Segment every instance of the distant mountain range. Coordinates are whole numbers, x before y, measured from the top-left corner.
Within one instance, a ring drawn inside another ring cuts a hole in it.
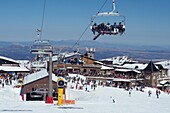
[[[118,56],[127,56],[131,57],[135,59],[146,59],[150,60],[155,59],[170,59],[170,47],[166,46],[147,46],[131,45],[115,44],[103,43],[95,41],[87,41],[85,40],[81,41],[78,43],[77,44],[75,40],[65,40],[67,41],[61,40],[63,41],[50,41],[51,45],[54,46],[56,52],[59,52],[59,50],[62,52],[68,51],[71,52],[75,51],[78,47],[80,51],[80,53],[84,54],[86,50],[86,48],[95,48],[95,59],[101,59],[113,57]],[[16,60],[28,60],[32,59],[35,55],[32,55],[30,52],[33,41],[27,42],[6,42],[0,41],[0,55],[15,59]]]

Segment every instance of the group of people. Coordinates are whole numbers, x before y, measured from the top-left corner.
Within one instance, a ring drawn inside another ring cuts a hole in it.
[[[12,76],[10,75],[4,76],[6,75],[0,75],[0,84],[2,84],[2,88],[4,88],[4,85],[12,85]]]
[[[123,34],[123,33],[125,30],[125,26],[121,24],[123,23],[119,22],[118,26],[116,22],[113,23],[115,24],[111,25],[109,22],[105,25],[106,24],[102,23],[98,25],[96,24],[98,23],[94,23],[91,27],[91,29],[94,35],[95,35],[97,31],[98,34],[111,34],[109,35],[114,34],[115,35],[119,33],[122,34]]]
[[[160,90],[156,90],[156,96],[158,99],[160,94],[161,94]],[[152,91],[150,89],[148,92],[148,96],[151,97]]]

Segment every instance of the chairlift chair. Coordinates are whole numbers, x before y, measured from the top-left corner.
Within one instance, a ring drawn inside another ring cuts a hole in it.
[[[49,42],[48,40],[35,40],[33,45],[31,47],[31,53],[34,54],[47,54],[52,53],[52,47]]]
[[[121,15],[117,12],[115,10],[115,3],[114,1],[116,0],[111,0],[113,1],[112,4],[112,11],[110,12],[105,12],[97,13],[97,14],[92,16],[91,19],[91,29],[94,35],[93,41],[94,40],[96,40],[99,36],[104,35],[118,35],[118,34],[122,35],[124,33],[125,29],[125,16]],[[111,22],[107,22],[111,25],[109,26],[111,27],[106,26],[106,23],[101,22],[97,24],[95,24],[97,23],[93,20],[97,18],[102,18],[103,20],[107,18],[108,17],[110,17],[113,21]],[[119,24],[121,25],[115,25],[115,26],[110,24],[111,23],[113,23],[114,20],[116,20],[115,17],[116,17],[120,18],[118,20],[122,19],[121,20],[120,22],[119,20]],[[97,32],[97,36],[96,34]]]

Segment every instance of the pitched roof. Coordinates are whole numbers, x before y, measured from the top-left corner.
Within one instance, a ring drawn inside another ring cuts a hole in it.
[[[46,69],[42,69],[42,70],[28,75],[24,77],[24,80],[23,85],[25,85],[38,80],[48,76],[49,75]],[[52,81],[56,82],[58,78],[58,77],[53,74],[52,75]]]
[[[27,68],[23,67],[9,66],[0,66],[0,70],[2,71],[13,72],[18,72],[16,71],[21,72],[29,72],[29,70]]]
[[[19,64],[17,63],[19,62],[13,59],[2,56],[0,56],[0,59],[6,60],[11,62]]]
[[[143,71],[154,72],[160,71],[159,70],[151,60],[149,63]]]

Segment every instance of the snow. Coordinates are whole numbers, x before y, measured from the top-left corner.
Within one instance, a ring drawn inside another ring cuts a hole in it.
[[[164,84],[168,82],[169,81],[164,80],[159,83],[163,85],[164,85]]]
[[[140,71],[133,69],[115,69],[115,71],[126,72],[133,71],[137,73],[142,73]]]
[[[19,62],[13,59],[2,56],[0,56],[0,60],[1,59],[9,61],[16,63],[17,63]]]
[[[29,70],[27,68],[23,67],[9,66],[0,66],[0,70],[7,71],[7,72],[11,72],[16,71],[21,72],[25,71],[23,72],[28,72]]]
[[[142,64],[136,63],[134,64],[125,64],[121,67],[132,69],[135,69],[137,67],[138,70],[142,70],[145,69],[148,64]]]
[[[42,78],[48,76],[48,74],[47,70],[43,69],[45,70],[43,70],[30,74],[29,75],[24,77],[24,84],[23,82],[24,85],[34,81]]]
[[[49,75],[46,69],[42,69],[42,70],[28,75],[24,77],[24,81],[23,85],[27,84],[31,82],[35,81],[48,76]],[[52,80],[54,81],[58,81],[56,80],[60,77],[55,76],[52,72]]]
[[[111,70],[115,68],[113,68],[102,65],[101,70],[109,70],[110,69]]]
[[[54,104],[47,104],[43,101],[21,101],[21,97],[19,95],[20,89],[18,88],[13,88],[12,86],[6,85],[3,89],[0,85],[0,113],[2,112],[7,113],[14,113],[12,112],[19,113],[51,113],[170,113],[170,97],[167,93],[161,92],[160,97],[161,98],[156,98],[156,89],[152,88],[145,88],[143,92],[132,90],[131,96],[129,96],[128,92],[123,89],[111,87],[105,87],[99,86],[94,90],[89,87],[91,86],[88,86],[88,88],[89,92],[85,91],[86,90],[67,89],[67,92],[69,99],[73,99],[76,101],[75,105],[67,105],[59,106],[57,105],[57,101],[54,101]],[[151,97],[148,97],[148,91],[151,89],[152,93]],[[115,102],[115,103],[112,102],[112,98],[114,98]]]
[[[129,56],[117,56],[115,57],[103,59],[99,60],[102,61],[112,61],[113,64],[116,64],[121,65],[125,63],[126,62],[136,62],[132,60],[134,59],[127,57]]]
[[[170,60],[164,60],[166,61],[161,61],[154,64],[160,64],[164,67],[162,68],[169,69],[170,65]]]
[[[86,80],[86,77],[82,75],[78,74],[76,74],[68,73],[68,76],[74,78],[72,77],[77,77],[78,79],[78,77],[84,80]]]
[[[80,55],[80,53],[75,52],[77,53],[73,52],[71,53],[65,52],[64,53],[60,53],[61,56],[60,57],[62,56],[63,57],[67,58],[70,57],[77,55]],[[52,57],[52,61],[57,61],[59,56],[57,55]],[[48,56],[47,58],[47,62],[49,60]]]

